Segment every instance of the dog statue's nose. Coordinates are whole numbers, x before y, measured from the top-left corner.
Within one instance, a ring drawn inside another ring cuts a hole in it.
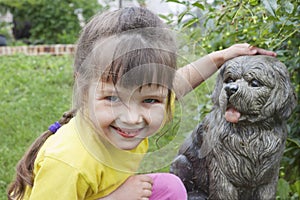
[[[226,85],[224,89],[225,89],[227,96],[229,97],[233,94],[238,90],[238,85],[232,84],[228,84],[230,85]]]

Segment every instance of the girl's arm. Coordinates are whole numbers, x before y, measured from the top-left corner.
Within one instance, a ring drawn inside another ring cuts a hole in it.
[[[180,98],[185,95],[199,85],[217,71],[222,64],[228,60],[235,57],[243,55],[249,55],[262,54],[272,56],[276,56],[276,53],[259,48],[251,46],[246,43],[242,44],[236,44],[226,49],[214,52],[207,55],[199,59],[194,62],[183,67],[177,70],[174,83],[174,88],[177,98]]]

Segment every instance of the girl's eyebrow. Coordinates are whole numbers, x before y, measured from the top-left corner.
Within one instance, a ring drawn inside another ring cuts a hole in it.
[[[168,90],[165,89],[165,90],[161,88],[154,89],[152,88],[148,88],[150,89],[143,88],[140,92],[142,95],[149,96],[165,97],[168,95]]]
[[[115,94],[119,92],[120,91],[117,91],[115,87],[113,87],[108,84],[104,84],[94,83],[95,87],[95,92],[100,93],[111,93]]]
[[[104,88],[100,87],[96,89],[98,90],[96,91],[103,92],[116,93],[118,92],[114,89],[112,88]]]

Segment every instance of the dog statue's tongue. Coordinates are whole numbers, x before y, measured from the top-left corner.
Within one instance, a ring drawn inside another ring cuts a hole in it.
[[[241,115],[240,112],[239,112],[234,108],[228,108],[225,113],[225,119],[229,122],[233,123],[237,123]]]

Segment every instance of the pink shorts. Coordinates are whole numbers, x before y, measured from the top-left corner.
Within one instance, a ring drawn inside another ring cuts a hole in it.
[[[187,192],[180,178],[173,174],[167,173],[153,173],[151,174],[146,174],[148,175],[153,179],[152,194],[149,199],[150,200],[186,200],[187,198]]]

